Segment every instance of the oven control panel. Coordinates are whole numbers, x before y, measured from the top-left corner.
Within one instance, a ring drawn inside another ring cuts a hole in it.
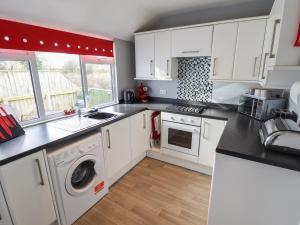
[[[197,117],[185,115],[170,113],[162,112],[161,115],[161,119],[165,121],[167,121],[179,123],[192,125],[197,126],[201,126],[201,117]]]

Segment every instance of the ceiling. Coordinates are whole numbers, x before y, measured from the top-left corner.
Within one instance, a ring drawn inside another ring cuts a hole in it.
[[[10,19],[23,22],[76,32],[90,34],[97,36],[101,36],[109,38],[116,38],[126,40],[132,40],[132,34],[138,30],[143,30],[155,26],[161,19],[166,17],[184,13],[186,14],[190,11],[197,9],[201,10],[224,7],[230,7],[231,5],[255,3],[257,7],[267,7],[262,2],[269,2],[274,0],[25,0],[2,0],[0,3],[0,18]],[[245,12],[248,7],[244,7]]]

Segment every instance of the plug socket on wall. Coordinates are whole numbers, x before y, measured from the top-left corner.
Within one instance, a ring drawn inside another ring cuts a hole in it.
[[[160,95],[166,95],[167,94],[167,90],[163,89],[164,90],[160,90]]]

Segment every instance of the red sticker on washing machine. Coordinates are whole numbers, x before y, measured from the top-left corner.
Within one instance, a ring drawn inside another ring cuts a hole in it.
[[[104,187],[104,181],[102,181],[94,187],[94,192],[95,194],[101,191]]]

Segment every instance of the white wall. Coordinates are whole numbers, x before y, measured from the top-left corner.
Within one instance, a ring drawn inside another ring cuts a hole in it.
[[[135,64],[134,47],[134,43],[132,42],[125,41],[118,39],[114,39],[115,45],[115,59],[117,78],[117,87],[118,95],[119,99],[123,99],[122,94],[124,89],[133,88],[135,87],[134,75],[135,73]]]

